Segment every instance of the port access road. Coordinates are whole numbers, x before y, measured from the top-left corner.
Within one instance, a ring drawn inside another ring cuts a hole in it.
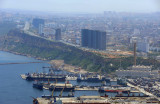
[[[131,87],[133,87],[139,91],[145,94],[151,96],[149,97],[153,97],[160,101],[160,98],[154,95],[153,94],[146,91],[144,89],[137,86],[135,86],[131,84],[128,82],[127,81],[127,85]]]

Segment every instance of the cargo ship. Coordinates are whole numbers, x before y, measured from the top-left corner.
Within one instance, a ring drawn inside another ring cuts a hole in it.
[[[53,81],[57,81],[55,80],[60,81],[65,81],[66,79],[66,75],[65,75],[62,73],[57,74],[59,73],[55,73],[55,68],[50,67],[52,68],[48,67],[50,68],[48,73],[45,72],[45,71],[41,73],[35,72],[37,73],[30,73],[22,74],[21,77],[26,80],[31,81],[36,81],[34,80],[43,81],[49,81],[47,80]],[[43,69],[46,67],[42,67]]]
[[[99,92],[103,92],[116,93],[122,92],[123,93],[129,93],[130,92],[130,88],[128,87],[115,87],[117,88],[113,87],[107,87],[103,86],[99,88]]]
[[[144,95],[140,95],[140,94],[136,96],[134,94],[134,93],[131,95],[127,94],[129,95],[118,94],[114,97],[149,97],[149,95],[145,95],[144,93]]]
[[[62,74],[56,74],[52,72],[48,72],[50,73],[30,73],[22,74],[21,77],[26,80],[31,81],[36,81],[34,80],[43,81],[48,81],[48,79],[51,81],[57,81],[55,80],[60,81],[65,81],[66,79],[66,75]]]
[[[70,92],[67,96],[61,95],[63,96],[58,95],[60,96],[56,95],[58,96],[53,95],[55,96],[49,95],[43,95],[40,97],[48,99],[59,97],[68,98],[74,97],[74,93],[72,92]]]
[[[63,84],[54,83],[50,84],[49,90],[52,91],[52,90],[57,91],[62,91],[60,90],[67,91],[74,91],[75,90],[75,86],[74,86],[71,84],[67,83]]]
[[[61,75],[56,75],[42,74],[26,74],[25,77],[26,75],[26,80],[31,81],[37,80],[40,81],[48,81],[48,79],[51,81],[57,81],[55,80],[60,81],[65,81],[66,77],[67,76]]]

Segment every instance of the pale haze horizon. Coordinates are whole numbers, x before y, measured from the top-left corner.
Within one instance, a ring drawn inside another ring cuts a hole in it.
[[[0,8],[3,9],[14,9],[25,10],[38,11],[42,11],[62,12],[79,13],[77,12],[92,13],[102,13],[105,11],[125,12],[145,12],[143,13],[152,12],[159,12],[160,10],[160,1],[158,0],[0,0]]]

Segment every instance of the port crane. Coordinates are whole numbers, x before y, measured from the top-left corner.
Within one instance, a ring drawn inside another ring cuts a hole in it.
[[[59,97],[62,97],[62,93],[63,93],[65,87],[64,86],[60,94],[59,93]]]
[[[54,91],[56,87],[57,80],[56,78],[55,86],[52,92],[52,99],[53,97]]]

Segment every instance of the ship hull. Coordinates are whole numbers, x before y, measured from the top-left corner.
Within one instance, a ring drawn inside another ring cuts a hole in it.
[[[40,90],[43,90],[43,84],[33,84],[33,88],[36,88]]]
[[[148,95],[140,96],[127,96],[117,95],[114,97],[150,97]]]
[[[108,82],[107,83],[111,81],[109,80],[101,79],[103,80],[101,80],[97,78],[90,78],[86,79],[77,79],[77,82],[92,82],[96,83],[97,82],[98,83],[104,81]]]
[[[42,95],[42,98],[47,98],[48,99],[57,97],[61,97],[59,96],[53,96],[52,98],[52,95]],[[71,98],[75,96],[73,96],[61,96],[64,98]]]
[[[65,81],[65,77],[59,78],[51,78],[39,77],[26,77],[26,80],[31,81],[37,80],[40,81],[49,81],[47,80],[53,81],[57,81],[55,80],[60,81]]]
[[[104,92],[115,93],[119,93],[120,92],[125,93],[129,93],[129,91],[125,90],[103,90],[99,89],[99,92]]]
[[[56,91],[63,91],[61,90],[66,91],[74,91],[76,89],[74,87],[68,88],[67,87],[63,89],[63,87],[56,87],[55,90],[53,87],[50,87],[49,90],[52,91],[54,89],[55,92]]]

